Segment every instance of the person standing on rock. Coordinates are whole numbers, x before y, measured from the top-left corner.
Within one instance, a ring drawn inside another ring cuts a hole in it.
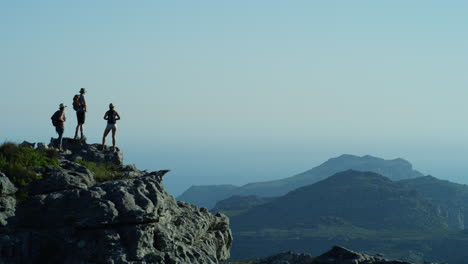
[[[111,103],[109,106],[109,110],[105,113],[104,118],[106,121],[107,119],[107,125],[105,129],[102,141],[102,150],[105,150],[105,144],[106,138],[110,131],[112,130],[112,138],[113,148],[112,148],[115,153],[116,149],[116,132],[117,128],[116,123],[117,120],[120,120],[120,116],[114,109],[115,106]]]
[[[73,99],[73,107],[76,112],[77,118],[77,125],[74,138],[75,140],[78,139],[78,131],[80,130],[81,134],[81,138],[82,140],[86,140],[86,138],[83,131],[85,129],[83,128],[85,121],[85,117],[87,110],[87,106],[86,101],[84,96],[86,92],[86,88],[81,88],[79,94],[75,95]]]
[[[58,144],[59,152],[63,152],[62,144],[62,140],[64,131],[65,121],[66,121],[65,112],[66,104],[65,106],[62,102],[59,106],[59,110],[56,111],[51,118],[52,120],[53,125],[54,125],[59,136],[57,140]]]

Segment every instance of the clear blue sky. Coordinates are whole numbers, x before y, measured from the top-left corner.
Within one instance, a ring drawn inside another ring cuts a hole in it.
[[[146,169],[173,169],[165,181],[167,189],[176,196],[193,184],[243,184],[254,181],[283,178],[313,167],[331,157],[345,153],[361,155],[369,154],[389,159],[400,157],[410,160],[423,173],[468,183],[468,88],[468,1],[409,1],[285,1],[265,0],[207,1],[0,1],[0,77],[1,101],[0,140],[48,141],[55,134],[49,118],[62,101],[71,106],[72,96],[86,86],[89,108],[86,134],[91,142],[99,142],[105,125],[102,117],[111,101],[123,117],[119,125],[118,143],[124,150],[127,161]],[[66,135],[72,136],[76,120],[73,110],[69,107]]]

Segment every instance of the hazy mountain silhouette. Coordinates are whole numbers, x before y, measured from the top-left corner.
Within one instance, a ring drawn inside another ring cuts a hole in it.
[[[229,212],[230,215],[237,214],[244,212],[244,211],[269,202],[277,198],[265,197],[260,197],[255,195],[241,196],[235,195],[223,200],[217,202],[215,206],[211,211],[214,212],[220,211],[225,212]]]
[[[215,205],[217,201],[224,199],[231,196],[239,187],[234,185],[206,185],[202,186],[192,186],[184,192],[181,196],[177,197],[177,199],[183,201],[194,204],[200,207],[211,208]]]
[[[219,201],[234,195],[255,195],[265,197],[272,197],[281,196],[297,188],[317,182],[339,172],[351,169],[361,171],[368,171],[375,172],[394,180],[410,179],[424,176],[423,174],[413,169],[412,164],[403,159],[386,160],[368,155],[362,157],[351,155],[340,155],[342,156],[330,159],[319,166],[307,171],[291,177],[279,180],[251,183],[239,187],[232,185],[221,185],[193,186],[183,193],[178,199],[204,207],[211,208]]]

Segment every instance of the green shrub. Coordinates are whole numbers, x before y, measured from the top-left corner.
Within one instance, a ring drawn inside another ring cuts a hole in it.
[[[111,163],[100,163],[98,164],[94,162],[86,161],[81,159],[77,159],[76,161],[77,163],[87,167],[88,169],[94,173],[95,180],[98,182],[102,182],[122,179],[125,177],[123,173],[120,170],[118,165]]]
[[[13,143],[8,142],[0,145],[0,156],[9,163],[12,164],[14,163],[19,164],[25,167],[43,167],[51,165],[54,166],[58,166],[58,153],[53,149],[42,150],[38,150],[28,147],[23,146],[19,146]]]
[[[27,195],[25,188],[29,183],[40,178],[40,176],[32,169],[48,166],[53,166],[58,167],[58,154],[54,149],[44,150],[36,150],[32,148],[23,146],[19,146],[16,144],[7,142],[0,145],[0,171],[2,171],[19,190],[17,193],[17,197],[21,200],[25,199]]]

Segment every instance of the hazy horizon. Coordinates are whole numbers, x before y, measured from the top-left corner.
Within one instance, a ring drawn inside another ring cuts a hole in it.
[[[102,118],[110,102],[114,103],[122,118],[118,125],[117,143],[124,151],[126,161],[148,170],[171,169],[164,182],[169,192],[178,195],[192,185],[219,184],[237,184],[289,177],[317,166],[328,159],[343,154],[370,155],[387,159],[403,158],[411,162],[416,170],[440,178],[465,183],[468,170],[468,126],[467,117],[468,79],[464,71],[468,66],[467,1],[410,1],[264,1],[140,1],[136,3],[118,0],[69,2],[55,1],[10,1],[0,3],[0,31],[4,40],[0,43],[1,95],[0,140],[46,142],[56,135],[49,118],[62,102],[68,104],[65,136],[73,137],[76,118],[70,102],[82,86],[86,88],[89,108],[85,130],[90,143],[100,142],[105,123]]]

